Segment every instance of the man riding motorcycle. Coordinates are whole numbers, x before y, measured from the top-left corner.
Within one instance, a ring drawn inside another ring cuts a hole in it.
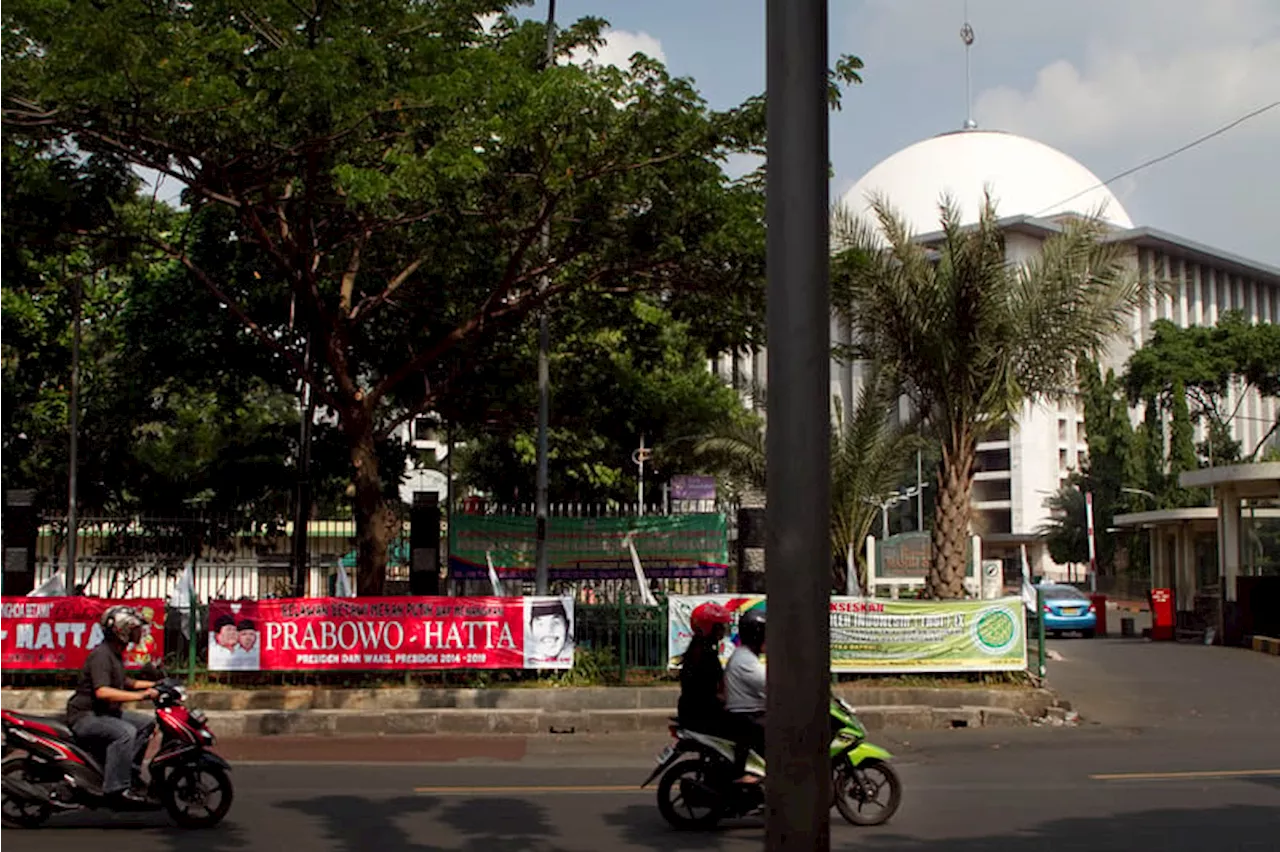
[[[147,715],[123,711],[122,704],[155,698],[157,694],[152,681],[138,680],[126,676],[123,655],[128,645],[141,639],[144,621],[140,613],[128,606],[112,606],[105,611],[101,619],[104,641],[91,651],[79,677],[76,688],[67,705],[67,723],[78,740],[100,755],[105,750],[103,793],[126,804],[143,804],[149,801],[140,779],[141,764],[154,728],[154,721]]]
[[[719,659],[719,647],[731,618],[729,612],[718,603],[708,602],[695,607],[690,617],[693,636],[682,660],[680,676],[681,690],[677,713],[682,725],[692,730],[715,735],[726,729],[724,671]]]
[[[739,645],[729,659],[724,675],[726,700],[725,705],[737,745],[736,767],[742,783],[753,783],[759,781],[754,775],[744,774],[747,757],[750,749],[764,757],[766,671],[759,658],[765,650],[766,616],[763,607],[756,607],[743,614],[738,623]]]

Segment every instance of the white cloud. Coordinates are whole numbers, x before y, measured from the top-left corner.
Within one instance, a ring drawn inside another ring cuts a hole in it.
[[[1011,86],[1000,86],[981,93],[974,109],[982,125],[1029,133],[1056,144],[1092,147],[1118,142],[1161,140],[1167,150],[1280,98],[1280,37],[1268,41],[1204,46],[1189,45],[1183,50],[1143,52],[1108,45],[1091,48],[1082,68],[1067,60],[1057,60],[1039,69],[1034,85],[1026,92]],[[1276,138],[1280,140],[1280,123],[1267,121]]]
[[[666,57],[660,41],[646,32],[632,32],[624,30],[609,29],[604,32],[605,43],[594,54],[583,48],[576,49],[571,56],[571,61],[579,64],[592,63],[599,65],[611,65],[623,69],[630,68],[631,58],[635,53],[642,53],[665,64]]]

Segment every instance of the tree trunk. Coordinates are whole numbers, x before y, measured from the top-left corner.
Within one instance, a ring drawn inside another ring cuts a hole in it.
[[[375,444],[372,420],[358,414],[347,425],[353,469],[354,500],[357,546],[357,573],[355,584],[359,596],[378,596],[383,594],[388,556],[388,546],[396,531],[396,516],[384,496]]]
[[[930,596],[937,599],[951,599],[963,597],[965,593],[963,583],[966,567],[966,548],[970,536],[971,498],[977,444],[967,435],[962,434],[943,444],[938,474],[938,494],[934,528],[932,532],[932,555],[927,587]]]

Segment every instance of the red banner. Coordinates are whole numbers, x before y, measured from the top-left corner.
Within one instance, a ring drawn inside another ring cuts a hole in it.
[[[74,670],[82,667],[90,650],[102,642],[101,616],[108,607],[120,604],[131,606],[140,611],[146,623],[141,641],[129,646],[124,655],[125,666],[140,667],[150,662],[161,663],[164,653],[164,600],[157,598],[116,600],[72,596],[68,597],[0,597],[3,618],[0,622],[0,661],[5,669],[32,670]]]
[[[573,664],[573,598],[543,597],[502,598],[494,597],[382,597],[378,598],[321,598],[210,602],[208,667],[214,671],[425,669],[524,668],[569,670]]]

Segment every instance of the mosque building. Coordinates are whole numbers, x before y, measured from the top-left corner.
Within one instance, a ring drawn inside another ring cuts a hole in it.
[[[1061,151],[1021,135],[977,128],[970,120],[964,129],[920,141],[886,158],[866,172],[841,199],[856,214],[869,215],[869,197],[878,194],[886,198],[923,244],[940,242],[939,200],[947,193],[958,204],[965,224],[976,222],[988,186],[996,202],[1008,259],[1015,263],[1035,256],[1045,240],[1061,230],[1066,217],[1098,214],[1111,228],[1108,238],[1123,247],[1124,260],[1139,274],[1170,285],[1131,315],[1127,334],[1114,342],[1103,365],[1121,371],[1130,354],[1150,339],[1153,321],[1166,318],[1180,326],[1213,326],[1224,312],[1238,309],[1251,322],[1280,323],[1280,269],[1169,233],[1135,224],[1112,192],[1089,169]],[[1073,402],[1026,404],[1011,430],[990,436],[980,447],[973,494],[974,532],[983,537],[983,557],[1005,559],[1007,575],[1025,544],[1034,573],[1062,578],[1065,568],[1054,565],[1037,530],[1051,517],[1046,501],[1086,459],[1088,448],[1082,408]],[[1227,401],[1228,410],[1238,410],[1231,429],[1247,455],[1262,442],[1280,414],[1280,403],[1250,390],[1242,399],[1233,391]],[[765,384],[765,351],[719,357],[712,365],[718,374],[742,387]],[[831,391],[835,404],[848,413],[856,402],[865,364],[831,362]],[[832,344],[849,343],[849,331],[833,321]],[[1134,423],[1140,422],[1141,410],[1133,410]]]

